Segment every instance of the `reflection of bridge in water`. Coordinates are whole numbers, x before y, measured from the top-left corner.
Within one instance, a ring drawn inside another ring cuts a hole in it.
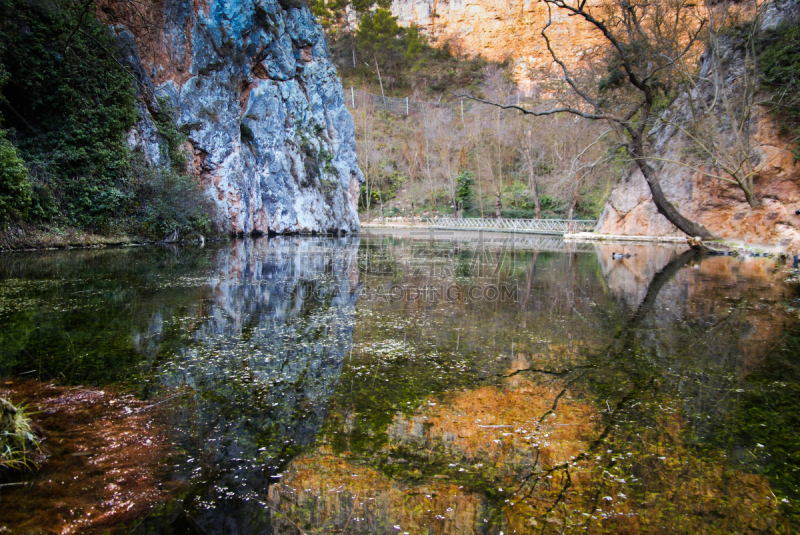
[[[593,243],[566,241],[560,236],[510,232],[484,231],[468,231],[438,230],[430,227],[426,230],[408,230],[372,229],[362,234],[366,236],[382,236],[391,235],[395,237],[403,237],[415,240],[444,241],[459,244],[480,245],[523,249],[534,251],[566,253],[595,253],[596,249]]]
[[[592,220],[533,219],[503,219],[475,218],[460,218],[441,217],[433,220],[428,224],[430,228],[438,229],[499,231],[551,235],[562,235],[567,233],[588,232],[593,232],[598,221]]]

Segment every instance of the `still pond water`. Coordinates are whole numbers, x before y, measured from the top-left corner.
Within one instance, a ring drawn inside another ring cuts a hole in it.
[[[399,234],[387,232],[340,238],[267,238],[214,245],[3,254],[0,263],[0,394],[28,407],[43,432],[38,469],[0,476],[0,533],[273,533],[448,534],[708,532],[796,532],[800,523],[800,333],[796,284],[788,267],[766,258],[700,257],[682,247],[569,244],[555,238],[490,234]],[[630,253],[630,258],[612,260],[612,252]]]

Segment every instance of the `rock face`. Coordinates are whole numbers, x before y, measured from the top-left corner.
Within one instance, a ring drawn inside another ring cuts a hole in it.
[[[184,0],[148,1],[140,5],[107,0],[98,4],[98,17],[110,24],[118,38],[126,60],[138,79],[141,119],[130,134],[129,141],[154,166],[167,165],[168,159],[154,119],[169,112],[188,138],[189,168],[218,207],[220,228],[231,233],[270,233],[358,231],[357,198],[363,176],[357,165],[353,121],[344,104],[342,88],[329,54],[323,32],[305,5],[289,0],[188,1]]]
[[[553,61],[541,36],[541,31],[548,19],[547,5],[531,0],[393,0],[391,10],[402,26],[416,25],[431,38],[433,43],[441,45],[448,43],[451,50],[472,56],[479,55],[494,61],[511,59],[515,77],[521,89],[525,92],[536,89],[531,81],[546,73],[559,71],[558,67]],[[552,25],[548,32],[555,48],[568,65],[575,65],[583,58],[591,55],[602,41],[590,28],[588,24],[554,10],[552,14]],[[589,5],[599,2],[590,0]]]
[[[751,243],[774,244],[792,252],[800,250],[800,217],[793,214],[800,206],[800,166],[787,147],[788,143],[779,136],[773,121],[762,109],[754,120],[753,147],[762,165],[755,178],[755,190],[763,205],[755,209],[748,205],[741,190],[735,185],[711,178],[679,164],[668,163],[660,167],[661,185],[669,200],[677,205],[685,216],[706,226],[709,230],[723,238],[738,239]],[[630,173],[612,191],[599,222],[597,231],[604,234],[661,236],[672,235],[684,235],[657,211],[644,178],[637,170]],[[679,133],[660,133],[665,143],[659,157],[667,159],[681,158],[688,144]]]

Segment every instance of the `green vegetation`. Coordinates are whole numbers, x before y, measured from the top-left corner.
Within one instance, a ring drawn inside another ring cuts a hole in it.
[[[170,169],[176,172],[185,172],[188,159],[186,154],[182,149],[183,144],[186,142],[187,138],[176,126],[174,117],[175,111],[169,99],[161,97],[157,99],[160,109],[160,113],[155,114],[153,118],[159,134],[166,143],[166,147],[162,147],[162,156],[167,157],[170,162]]]
[[[98,22],[82,1],[66,0],[44,3],[21,0],[0,0],[0,125],[5,133],[0,144],[0,219],[5,225],[25,223],[44,226],[61,225],[108,234],[133,233],[149,238],[161,238],[164,231],[211,232],[209,208],[190,177],[185,176],[187,159],[182,147],[186,138],[176,127],[167,101],[159,102],[163,111],[154,117],[172,167],[167,170],[152,170],[127,147],[126,134],[138,118],[135,102],[135,78],[118,61],[116,44],[106,26]]]
[[[409,90],[436,97],[457,87],[472,87],[480,79],[481,71],[489,62],[479,57],[472,58],[453,53],[448,42],[439,47],[432,47],[416,27],[402,28],[388,9],[390,2],[383,0],[373,4],[363,0],[327,2],[320,0],[310,3],[310,7],[325,30],[332,56],[342,77],[344,87],[369,85],[376,93],[381,90],[377,74],[379,68],[383,79],[383,89],[387,95],[405,96]],[[348,6],[358,19],[357,30],[348,20],[346,13]]]
[[[27,212],[31,199],[31,188],[28,178],[28,171],[23,160],[19,156],[16,149],[5,137],[5,132],[0,131],[0,223],[10,217],[21,216]]]
[[[463,171],[458,175],[457,182],[457,188],[455,198],[461,205],[462,208],[466,213],[473,209],[473,193],[472,189],[475,184],[473,172]]]
[[[2,0],[0,31],[1,62],[9,75],[3,87],[3,124],[28,167],[33,188],[33,212],[36,217],[46,220],[57,217],[79,227],[102,227],[126,205],[131,195],[124,183],[130,170],[130,155],[123,136],[136,119],[132,79],[105,50],[115,50],[107,29],[87,14],[80,21],[79,4],[64,0],[54,4],[40,4],[16,0]]]
[[[5,399],[0,398],[0,469],[20,469],[31,465],[30,454],[31,449],[37,447],[37,439],[34,434],[31,421],[23,407],[15,406]]]

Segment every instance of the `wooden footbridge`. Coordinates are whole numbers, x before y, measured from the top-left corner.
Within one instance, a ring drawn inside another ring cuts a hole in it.
[[[568,233],[593,232],[598,221],[592,220],[533,219],[490,219],[441,217],[429,221],[428,227],[433,229],[486,231],[556,235],[563,235]]]

